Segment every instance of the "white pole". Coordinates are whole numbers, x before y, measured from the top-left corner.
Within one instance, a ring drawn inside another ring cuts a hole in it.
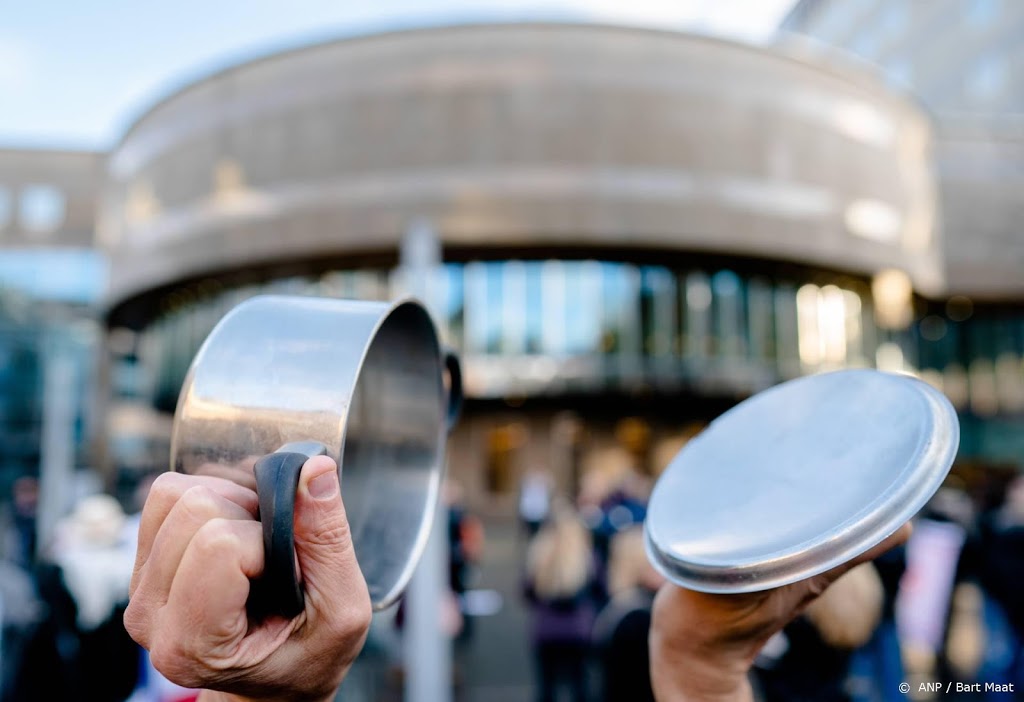
[[[442,627],[442,620],[445,598],[449,597],[447,577],[448,570],[447,507],[442,502],[437,509],[433,526],[424,552],[406,594],[406,608],[404,650],[406,672],[405,697],[406,702],[451,702],[452,661],[451,642]],[[440,245],[430,224],[422,220],[413,223],[407,231],[402,243],[400,261],[401,279],[407,292],[422,300],[429,308],[437,302],[431,294],[431,282],[440,265]],[[430,309],[436,318],[436,310]]]

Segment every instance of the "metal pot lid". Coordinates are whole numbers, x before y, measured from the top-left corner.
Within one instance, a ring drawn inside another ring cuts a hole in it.
[[[681,450],[662,474],[652,493],[645,529],[648,554],[655,567],[670,580],[689,589],[714,593],[740,593],[764,590],[802,580],[850,560],[880,542],[909,520],[939,488],[954,460],[960,438],[956,412],[942,393],[912,377],[869,370],[847,370],[795,379],[758,394],[727,411]]]

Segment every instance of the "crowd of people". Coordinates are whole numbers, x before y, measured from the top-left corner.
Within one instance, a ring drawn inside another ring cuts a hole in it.
[[[20,702],[30,700],[82,700],[86,702],[188,702],[197,694],[172,684],[152,668],[145,651],[129,637],[122,622],[135,560],[139,513],[126,514],[120,502],[107,494],[85,495],[57,525],[49,543],[39,544],[37,528],[38,484],[34,477],[22,477],[13,482],[11,504],[4,517],[2,556],[0,560],[0,617],[3,633],[0,651],[0,702]],[[151,479],[143,480],[133,501],[137,510],[141,510]]]
[[[918,518],[910,542],[850,571],[764,647],[753,668],[752,685],[764,702],[874,702],[906,699],[900,683],[946,680],[1012,683],[1024,690],[1024,599],[1019,594],[1024,578],[1024,478],[1019,478],[995,500],[976,506],[963,490],[943,488]],[[650,481],[628,465],[618,470],[602,470],[586,476],[575,501],[556,496],[552,481],[528,473],[521,491],[520,515],[530,539],[524,558],[524,593],[530,612],[538,701],[549,702],[565,691],[574,702],[652,700],[647,642],[655,593],[664,580],[648,561],[641,531]],[[549,507],[538,519],[538,505]],[[549,488],[542,500],[541,484]]]
[[[754,666],[753,687],[764,701],[869,702],[906,699],[899,686],[905,681],[948,680],[1011,683],[1024,690],[1024,600],[1018,591],[1024,579],[1024,478],[1017,478],[983,500],[972,499],[954,483],[941,490],[915,521],[915,531],[908,543],[852,570],[764,647]],[[664,580],[647,559],[642,528],[652,479],[628,465],[585,472],[574,499],[559,494],[551,472],[533,469],[522,477],[519,508],[524,537],[522,586],[529,613],[538,700],[545,702],[566,694],[574,701],[653,700],[648,643],[654,597]],[[126,514],[115,499],[101,494],[83,498],[58,526],[50,544],[37,544],[36,523],[37,485],[31,477],[15,481],[4,523],[0,575],[0,620],[3,624],[0,676],[0,700],[77,699],[100,702],[166,702],[187,700],[196,693],[170,684],[150,666],[145,652],[128,637],[122,623],[135,554],[138,514]],[[456,599],[466,594],[483,550],[483,524],[466,509],[454,482],[445,490],[449,511],[450,587]],[[467,640],[473,619],[467,616],[450,633]],[[148,483],[143,484],[135,501],[140,509]]]

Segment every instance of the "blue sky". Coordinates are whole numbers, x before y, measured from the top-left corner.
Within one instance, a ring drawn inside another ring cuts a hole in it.
[[[0,0],[0,146],[103,148],[111,145],[134,115],[172,88],[223,66],[278,49],[342,35],[396,27],[469,21],[549,19],[610,22],[717,33],[756,41],[768,38],[794,0],[478,0],[290,0],[177,0],[173,2],[140,2],[136,0],[43,0],[20,2]]]

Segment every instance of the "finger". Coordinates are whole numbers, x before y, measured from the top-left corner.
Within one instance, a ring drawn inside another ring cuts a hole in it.
[[[223,479],[206,476],[191,476],[179,473],[167,472],[157,477],[152,486],[144,507],[140,523],[136,559],[132,584],[132,592],[136,583],[136,576],[147,561],[156,535],[167,516],[186,490],[196,485],[201,485],[241,506],[255,517],[258,512],[258,498],[254,491]]]
[[[150,648],[153,664],[171,680],[190,687],[199,687],[208,681],[203,678],[203,672],[220,670],[240,664],[241,646],[249,628],[246,605],[250,590],[250,580],[263,574],[264,558],[261,525],[256,521],[215,518],[203,524],[190,541],[175,575],[166,605],[159,614],[160,632]],[[281,635],[271,635],[265,645],[279,645]],[[283,630],[290,622],[280,619],[271,625]],[[257,658],[263,653],[253,651]]]
[[[134,587],[130,587],[130,597],[134,596],[138,589],[149,607],[160,607],[165,603],[174,577],[186,548],[198,530],[207,522],[215,518],[221,518],[253,521],[253,517],[247,510],[203,485],[193,485],[182,494],[163,522],[153,542],[149,557],[146,562],[133,576]]]
[[[852,561],[851,568],[862,563],[873,560],[892,549],[907,542],[912,532],[912,524],[909,521],[880,543]]]
[[[371,610],[367,588],[357,561],[344,506],[342,501],[336,464],[329,457],[319,456],[308,460],[302,468],[296,499],[295,534],[296,551],[306,592],[307,610],[311,617],[326,619],[327,628],[337,631],[349,631],[360,626],[363,621],[368,625]]]
[[[874,560],[888,551],[906,542],[912,531],[912,526],[909,521],[881,542],[855,558],[823,574],[829,584],[833,582],[850,570],[863,563]]]
[[[892,549],[906,542],[912,531],[912,524],[907,522],[880,543],[851,560],[819,575],[797,584],[800,586],[797,592],[799,601],[798,611],[800,611],[821,594],[833,583],[853,568],[863,563],[871,561]]]
[[[200,466],[196,469],[194,474],[221,478],[255,491],[257,487],[254,472],[254,465],[261,456],[252,456],[232,464],[207,463]]]

